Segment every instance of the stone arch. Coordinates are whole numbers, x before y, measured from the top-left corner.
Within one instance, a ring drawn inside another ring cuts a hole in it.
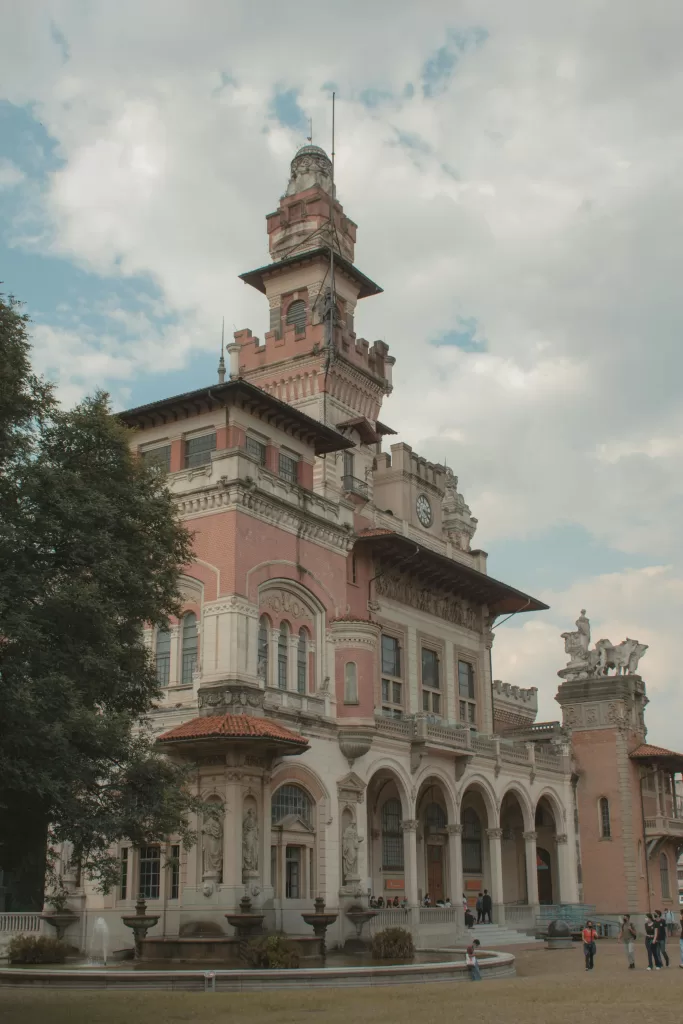
[[[561,891],[564,882],[561,876],[557,842],[557,837],[565,831],[565,815],[561,800],[553,789],[545,787],[538,795],[535,805],[535,822],[537,861],[538,896],[540,904],[559,902],[558,895],[562,896]],[[537,823],[539,809],[544,802],[549,807],[553,824]]]
[[[416,860],[418,897],[423,898],[428,895],[432,904],[445,899],[451,892],[459,900],[461,881],[454,873],[451,854],[451,843],[457,841],[447,826],[456,824],[459,820],[457,804],[448,779],[439,767],[434,766],[423,771],[416,785],[415,815],[417,822]]]
[[[328,859],[328,827],[331,817],[331,804],[330,795],[320,776],[306,764],[298,763],[284,762],[275,769],[271,778],[270,792],[272,796],[263,812],[267,815],[267,827],[271,829],[271,805],[272,797],[282,785],[293,785],[301,787],[310,797],[314,804],[313,825],[315,835],[310,834],[303,840],[292,833],[290,839],[297,845],[304,842],[310,849],[313,865],[312,878],[309,882],[309,887],[314,884],[317,890],[324,893],[328,887],[328,883],[334,884],[334,876],[329,874]],[[282,884],[285,869],[282,860],[285,850],[281,847],[276,855],[276,871],[281,875],[280,891],[283,896]],[[280,841],[286,843],[290,834],[286,832],[280,835]],[[277,834],[271,833],[271,842],[277,846]]]
[[[325,670],[325,656],[326,612],[325,605],[315,593],[291,578],[278,576],[267,579],[259,584],[256,599],[258,606],[259,620],[263,614],[268,616],[274,629],[279,631],[283,622],[287,624],[290,638],[297,638],[301,628],[305,628],[308,637],[307,646],[309,665],[306,675],[319,683],[327,674]],[[296,671],[292,671],[288,688],[294,688],[296,684]]]
[[[487,821],[482,823],[484,828],[497,828],[499,824],[499,815],[500,805],[495,793],[488,779],[484,775],[474,774],[467,777],[463,784],[460,794],[459,808],[462,815],[462,805],[469,791],[474,790],[480,794],[487,813]]]
[[[330,614],[336,615],[338,611],[334,597],[331,592],[319,578],[309,570],[303,569],[292,561],[284,559],[273,559],[256,564],[246,574],[248,600],[257,603],[259,589],[265,584],[280,580],[286,580],[289,584],[314,596],[318,601],[323,610],[329,609]],[[302,571],[307,581],[307,586],[302,585],[300,581]]]
[[[513,781],[508,784],[501,796],[500,801],[501,809],[505,798],[509,794],[513,794],[517,799],[521,809],[522,813],[525,831],[530,832],[534,830],[534,819],[535,807],[529,795],[518,782]]]
[[[539,805],[544,798],[550,806],[553,816],[556,834],[560,834],[564,831],[566,823],[566,813],[562,801],[556,792],[549,787],[545,787],[537,796],[534,807],[534,815]]]
[[[415,805],[412,793],[412,786],[399,762],[389,757],[379,757],[368,766],[367,775],[368,780],[367,785],[368,792],[372,785],[374,777],[381,773],[385,773],[393,778],[397,788],[401,802],[403,820],[411,820],[414,816]]]
[[[439,766],[433,765],[424,768],[418,776],[415,782],[416,799],[415,804],[417,815],[420,805],[420,795],[422,790],[432,778],[442,789],[447,812],[448,824],[455,824],[459,819],[459,805],[455,791],[447,772]]]

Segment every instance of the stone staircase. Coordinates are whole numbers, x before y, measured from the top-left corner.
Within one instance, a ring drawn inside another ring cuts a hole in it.
[[[525,944],[543,946],[543,940],[535,938],[532,934],[523,931],[494,924],[481,924],[475,926],[466,933],[469,942],[475,938],[480,941],[482,949],[496,949],[505,946]]]

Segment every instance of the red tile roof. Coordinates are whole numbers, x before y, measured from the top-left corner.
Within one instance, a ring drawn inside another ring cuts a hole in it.
[[[645,743],[643,743],[630,753],[630,757],[635,759],[646,758],[677,759],[683,761],[683,755],[661,747]]]
[[[162,734],[157,738],[162,742],[225,737],[239,739],[269,739],[306,748],[309,744],[304,737],[289,730],[270,719],[240,714],[227,714],[216,716],[196,717]]]
[[[377,528],[365,528],[360,531],[359,532],[358,536],[362,538],[381,536],[391,536],[396,534],[396,532],[389,529],[376,527]]]

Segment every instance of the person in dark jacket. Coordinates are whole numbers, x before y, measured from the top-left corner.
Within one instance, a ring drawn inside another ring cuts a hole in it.
[[[647,914],[645,924],[645,941],[648,959],[648,965],[647,970],[651,971],[653,968],[653,960],[656,971],[661,969],[661,961],[659,949],[656,937],[656,926],[652,914]]]
[[[485,888],[482,899],[482,919],[483,923],[487,923],[488,918],[488,923],[492,923],[492,897]]]
[[[483,894],[480,892],[478,895],[476,902],[475,907],[477,914],[477,924],[481,924],[483,917]]]
[[[660,911],[655,911],[655,926],[656,938],[661,964],[662,960],[668,968],[670,965],[670,960],[666,949],[667,931],[666,919]]]

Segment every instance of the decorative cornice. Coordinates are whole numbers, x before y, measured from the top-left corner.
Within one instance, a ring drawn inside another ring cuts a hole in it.
[[[527,832],[524,832],[523,835],[524,840],[528,842],[536,842],[538,836],[536,831],[531,831]]]
[[[502,838],[503,832],[502,828],[491,828],[486,830],[486,834],[489,839],[499,840]]]
[[[446,830],[449,835],[462,835],[463,831],[463,824],[449,824],[446,826]]]
[[[445,592],[440,593],[433,587],[421,587],[405,572],[397,571],[379,561],[375,584],[375,591],[378,597],[383,597],[414,608],[476,632],[480,632],[482,627],[481,614],[469,601]]]
[[[236,594],[223,597],[216,601],[204,603],[203,616],[205,619],[209,617],[234,612],[254,618],[258,618],[258,608],[245,598]]]
[[[564,844],[568,844],[568,838],[567,834],[561,833],[563,834],[558,834],[553,837],[554,841],[557,845]]]
[[[379,624],[365,620],[338,620],[330,621],[328,633],[328,639],[333,645],[344,648],[375,649],[381,631]]]
[[[417,820],[412,820],[408,819],[410,820],[405,820],[400,823],[400,828],[402,832],[417,832],[418,827],[419,823]]]

